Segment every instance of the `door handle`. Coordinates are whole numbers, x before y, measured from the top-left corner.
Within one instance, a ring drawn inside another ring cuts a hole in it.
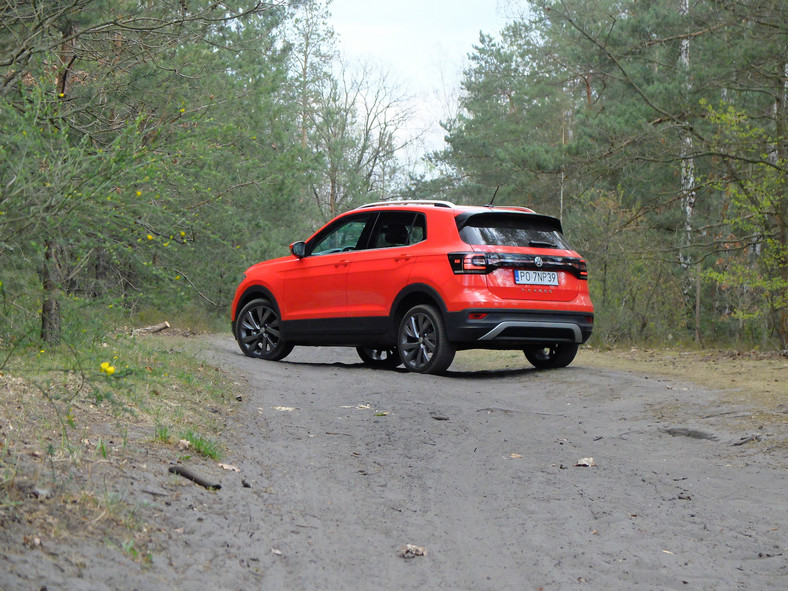
[[[335,262],[335,267],[347,266],[352,262],[349,260],[343,260],[336,263]]]
[[[408,261],[413,257],[409,254],[405,254],[395,258],[395,262],[404,261]]]

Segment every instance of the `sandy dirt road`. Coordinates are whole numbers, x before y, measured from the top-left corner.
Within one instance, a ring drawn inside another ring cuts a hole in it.
[[[739,432],[735,418],[748,409],[721,404],[717,394],[687,383],[585,367],[581,357],[568,369],[539,373],[528,366],[471,372],[460,355],[445,378],[367,369],[351,348],[297,348],[285,362],[269,363],[244,358],[230,338],[214,337],[201,340],[202,356],[239,376],[244,400],[222,436],[231,446],[224,461],[241,471],[226,471],[206,461],[197,467],[223,485],[212,492],[170,474],[152,461],[144,474],[114,484],[129,500],[140,499],[140,516],[157,525],[151,564],[135,563],[96,541],[88,559],[65,561],[62,547],[34,566],[20,556],[9,564],[8,588],[89,589],[195,589],[388,590],[423,589],[512,590],[615,589],[788,589],[788,460],[775,432]],[[401,551],[409,544],[425,548],[427,555],[404,559]],[[582,458],[593,458],[595,466],[576,466]]]

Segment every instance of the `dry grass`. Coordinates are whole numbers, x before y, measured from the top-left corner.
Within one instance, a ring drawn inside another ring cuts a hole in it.
[[[600,367],[669,377],[681,381],[689,382],[720,392],[721,401],[737,403],[752,408],[757,421],[788,425],[788,358],[778,353],[742,352],[713,350],[701,351],[686,351],[631,348],[624,350],[614,350],[604,351],[585,349],[580,352],[576,362],[594,367]]]
[[[572,367],[584,366],[636,373],[654,377],[666,377],[681,382],[693,383],[711,390],[719,391],[720,401],[737,404],[751,409],[751,414],[742,420],[750,426],[775,425],[788,426],[788,358],[781,353],[743,352],[715,350],[695,351],[685,351],[674,349],[650,349],[637,347],[603,350],[586,347],[581,349]],[[521,352],[513,351],[467,351],[458,354],[458,360],[471,367],[484,370],[507,368],[529,367]]]

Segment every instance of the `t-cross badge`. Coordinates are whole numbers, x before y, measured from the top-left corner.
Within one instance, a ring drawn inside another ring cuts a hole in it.
[[[244,355],[269,360],[283,360],[295,346],[353,346],[366,364],[378,367],[403,367],[412,372],[441,374],[449,367],[458,349],[521,349],[530,363],[540,369],[566,367],[592,332],[594,313],[589,295],[586,262],[566,243],[559,220],[518,207],[466,207],[440,201],[375,202],[337,216],[307,240],[291,244],[291,255],[250,266],[235,293],[231,311],[233,333]]]

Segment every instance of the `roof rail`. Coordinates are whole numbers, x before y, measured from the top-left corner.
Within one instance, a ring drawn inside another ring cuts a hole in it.
[[[535,213],[533,209],[527,207],[521,206],[498,205],[500,206],[485,206],[491,209],[508,210],[513,211],[517,211],[529,213]]]
[[[448,201],[436,200],[398,200],[394,201],[384,201],[366,204],[358,207],[357,209],[382,206],[392,206],[415,205],[432,205],[436,207],[455,208],[454,204]]]

